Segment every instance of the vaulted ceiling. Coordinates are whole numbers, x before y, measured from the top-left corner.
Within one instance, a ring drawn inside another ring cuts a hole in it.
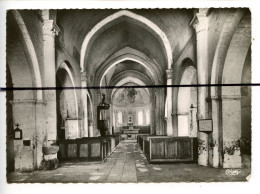
[[[112,55],[116,52],[126,47],[132,48],[142,53],[158,66],[159,70],[164,73],[169,65],[167,60],[178,55],[194,32],[189,24],[193,16],[193,12],[192,9],[163,9],[151,10],[147,9],[143,10],[133,9],[135,10],[127,10],[130,14],[123,15],[107,23],[100,29],[95,32],[89,43],[89,47],[84,54],[84,67],[90,74],[94,75],[99,67]],[[71,55],[76,57],[82,54],[82,45],[87,34],[91,32],[98,24],[112,15],[117,13],[121,10],[104,9],[106,10],[57,10],[57,24],[61,27],[62,33],[62,40],[65,48]],[[141,17],[151,22],[161,30],[169,41],[169,45],[171,48],[171,54],[167,53],[163,40],[152,30],[151,26],[148,26],[140,21],[138,17]],[[108,70],[112,72],[106,72],[106,77],[110,79],[120,71],[123,71],[129,69],[130,65],[125,63],[121,63]],[[147,75],[147,69],[141,68],[141,65],[135,65],[138,71]],[[132,15],[137,17],[137,19],[131,16]],[[80,63],[79,59],[76,60]]]

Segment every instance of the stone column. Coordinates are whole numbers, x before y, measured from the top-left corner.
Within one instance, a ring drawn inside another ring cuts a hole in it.
[[[116,110],[114,111],[115,121],[115,130],[117,133],[120,132],[118,126],[118,111]]]
[[[24,171],[33,170],[40,167],[43,156],[42,151],[43,144],[45,143],[46,132],[45,129],[45,113],[44,115],[45,109],[45,101],[27,100],[15,100],[10,102],[13,107],[13,117],[14,129],[16,124],[20,125],[18,126],[22,131],[22,140],[14,140],[14,152],[15,170]],[[24,142],[28,142],[25,144]]]
[[[159,88],[159,117],[160,129],[159,127],[160,131],[160,135],[167,135],[167,131],[165,121],[165,95],[164,88]]]
[[[113,132],[112,128],[114,124],[114,120],[113,111],[113,105],[111,101],[110,111],[109,109],[110,114],[109,112],[110,116],[110,125],[111,134],[112,136]]]
[[[155,113],[154,121],[155,123],[154,128],[155,126],[154,131],[154,135],[161,135],[159,134],[158,134],[160,126],[160,122],[159,109],[159,102],[160,104],[159,99],[159,93],[157,90],[154,95],[155,100],[155,104],[154,109],[155,107],[154,112],[155,112],[154,115]]]
[[[242,164],[240,152],[240,141],[239,143],[241,136],[241,96],[237,95],[237,96],[233,95],[235,96],[222,96],[221,100],[222,102],[222,119],[223,141],[223,146],[222,144],[223,149],[222,154],[223,152],[223,158],[222,160],[223,168],[241,168]]]
[[[59,29],[58,27],[53,20],[45,20],[43,23],[43,37],[44,59],[44,78],[45,76],[44,85],[46,87],[56,87],[56,76],[55,55],[55,36],[58,35]],[[50,144],[51,142],[56,140],[57,132],[57,125],[56,104],[56,90],[45,90],[44,92],[45,100],[47,101],[46,110],[47,114],[46,115],[46,127],[48,136],[48,140],[50,140]]]
[[[155,96],[151,96],[150,101],[151,103],[150,108],[151,106],[150,111],[150,135],[154,135],[155,133],[156,126],[155,125],[156,114],[155,113],[156,110],[155,105]]]
[[[220,134],[220,122],[219,124],[220,116],[220,98],[217,96],[211,96],[211,98],[210,98],[212,110],[211,110],[213,126],[213,131],[212,136],[210,141],[209,139],[209,165],[215,167],[215,168],[219,167],[220,163],[221,154],[222,150],[222,146],[220,146],[220,142],[222,142],[222,138]]]
[[[208,16],[207,18],[208,9],[199,9],[199,11],[194,17],[191,23],[191,25],[195,28],[196,32],[197,46],[197,70],[198,84],[207,84],[208,82]],[[198,164],[200,165],[207,166],[208,164],[208,133],[198,132],[198,143],[199,147]],[[208,117],[207,112],[207,104],[206,100],[207,96],[207,87],[198,87],[198,120],[206,119]]]
[[[94,124],[93,120],[88,120],[88,131],[89,137],[94,137],[94,133],[93,124]]]
[[[173,128],[173,136],[178,136],[178,113],[174,112],[172,114]]]
[[[36,122],[35,133],[35,139],[36,157],[36,161],[37,167],[38,169],[41,167],[41,163],[43,158],[42,146],[46,146],[47,129],[45,128],[46,110],[46,102],[44,101],[36,101],[35,104],[36,108],[35,106],[36,119],[35,122]]]
[[[88,128],[89,124],[88,126],[88,115],[87,94],[87,89],[81,89],[81,97],[83,109],[83,130],[81,134],[81,137],[89,137]],[[81,72],[81,87],[87,87],[87,77],[86,72]]]
[[[168,87],[172,85],[172,71],[173,70],[170,69],[166,70],[167,80],[167,107],[165,107],[167,110],[167,132],[166,130],[167,136],[173,136],[173,132],[172,117],[172,97],[173,99],[172,91],[172,87]]]
[[[112,117],[110,117],[111,115],[111,97],[107,95],[108,93],[107,91],[106,96],[106,104],[107,102],[110,106],[110,109],[106,111],[106,119],[107,119],[109,123],[108,128],[109,126],[108,132],[111,136],[112,132],[112,128],[111,125],[112,121]]]

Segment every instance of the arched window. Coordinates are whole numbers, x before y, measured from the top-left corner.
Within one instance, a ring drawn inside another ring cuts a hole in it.
[[[140,111],[138,113],[138,125],[143,125],[143,113],[144,112]]]
[[[146,124],[149,125],[150,123],[150,110],[147,110],[146,113]]]
[[[122,112],[118,112],[118,120],[117,125],[118,127],[122,126],[122,120],[123,122],[122,117]]]

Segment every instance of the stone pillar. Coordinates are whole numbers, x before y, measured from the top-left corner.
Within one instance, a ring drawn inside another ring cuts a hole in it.
[[[93,130],[93,124],[94,124],[93,120],[88,120],[88,131],[89,137],[94,137],[94,130],[93,132],[94,128]]]
[[[165,107],[167,110],[167,132],[166,130],[167,136],[173,136],[173,132],[172,117],[172,97],[173,99],[172,91],[172,87],[168,87],[172,85],[172,71],[173,70],[170,69],[166,70],[167,80],[167,107]]]
[[[220,142],[222,142],[222,137],[220,130],[221,127],[220,126],[219,119],[220,121],[219,115],[220,117],[220,98],[217,96],[211,96],[211,98],[210,98],[212,110],[211,110],[213,126],[213,130],[212,135],[209,141],[209,165],[214,167],[216,168],[220,166],[222,162],[220,162],[222,149],[222,146],[220,146]]]
[[[164,110],[164,105],[165,107],[164,100],[164,89],[162,88],[156,88],[156,92],[154,94],[155,107],[154,111],[155,113],[155,117],[153,118],[155,123],[155,135],[166,135],[166,132],[164,126],[164,117],[165,119]]]
[[[207,84],[208,82],[208,16],[207,18],[208,9],[199,9],[199,11],[194,17],[191,23],[191,25],[195,28],[196,32],[197,46],[197,70],[198,84]],[[199,147],[198,164],[200,165],[207,166],[208,164],[208,134],[203,132],[198,132],[198,143]],[[207,96],[207,87],[198,87],[198,120],[206,119],[208,117],[207,112],[207,104],[206,100]]]
[[[156,125],[155,122],[156,117],[155,110],[156,112],[155,103],[155,96],[151,96],[150,101],[151,103],[150,108],[151,106],[150,111],[150,135],[154,135],[155,133],[156,126],[154,125]]]
[[[36,157],[37,169],[39,169],[40,168],[42,164],[41,163],[43,158],[42,147],[47,145],[46,139],[47,135],[47,132],[45,127],[46,117],[46,102],[44,101],[36,101],[35,104],[36,121],[35,134],[35,139],[36,153]]]
[[[110,122],[109,127],[110,125],[110,132],[112,136],[113,132],[112,128],[114,124],[113,110],[113,106],[111,102],[110,111],[109,109],[110,114],[109,112],[110,116]]]
[[[81,91],[81,95],[83,110],[83,130],[81,134],[81,137],[89,137],[88,128],[89,124],[88,126],[88,115],[87,94],[87,89],[82,89]],[[81,86],[83,87],[87,87],[87,79],[86,72],[81,72]]]
[[[154,112],[155,115],[154,119],[155,123],[154,128],[155,126],[154,131],[154,135],[161,135],[159,134],[158,133],[160,127],[160,123],[159,108],[159,102],[160,104],[159,99],[159,92],[156,91],[154,94],[155,102],[154,110],[155,114]]]
[[[174,136],[178,136],[178,113],[174,112],[176,113],[172,113],[173,128],[173,134]]]
[[[120,132],[118,126],[118,111],[116,110],[114,111],[115,119],[115,129],[117,133]]]
[[[29,100],[17,100],[9,102],[13,105],[13,116],[14,128],[17,123],[22,131],[22,140],[14,140],[14,152],[15,170],[22,171],[30,171],[40,167],[43,156],[42,151],[43,144],[45,143],[45,139],[46,135],[45,126],[45,104],[43,101]]]
[[[159,117],[160,129],[159,127],[160,131],[160,135],[167,135],[167,126],[165,122],[165,92],[163,87],[161,88],[159,88]]]
[[[241,96],[237,95],[239,96],[222,96],[221,100],[222,102],[222,114],[223,146],[222,144],[223,150],[223,162],[223,168],[241,168],[242,164],[240,152],[240,141],[239,143],[241,136]]]
[[[112,126],[111,128],[112,124],[111,126],[112,122],[112,117],[110,117],[111,115],[111,108],[112,110],[111,105],[112,104],[111,101],[112,101],[110,96],[108,94],[107,96],[108,92],[106,92],[106,103],[108,103],[110,105],[110,109],[106,111],[106,119],[107,119],[109,123],[108,128],[109,126],[108,132],[111,136],[112,132]]]
[[[55,36],[58,35],[59,29],[53,20],[45,20],[43,23],[43,37],[44,59],[44,78],[45,76],[44,85],[46,87],[56,87],[56,78],[55,57]],[[48,140],[52,140],[49,142],[51,143],[56,140],[57,132],[57,125],[56,104],[56,91],[54,90],[45,90],[44,92],[45,100],[47,101],[46,110],[47,114],[46,115],[46,127],[48,136]]]
[[[190,128],[189,133],[190,131],[190,137],[197,137],[198,130],[197,129],[197,107],[194,107],[190,108]]]

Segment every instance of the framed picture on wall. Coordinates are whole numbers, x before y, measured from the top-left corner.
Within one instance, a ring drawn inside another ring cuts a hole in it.
[[[213,130],[213,124],[212,119],[203,119],[198,121],[199,128],[199,132],[212,132]]]

